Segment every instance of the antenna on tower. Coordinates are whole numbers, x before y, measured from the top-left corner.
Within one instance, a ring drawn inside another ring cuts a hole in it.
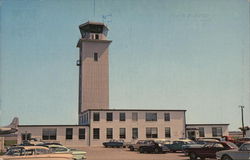
[[[108,14],[106,15],[102,15],[102,19],[103,23],[108,24],[112,22],[112,14]]]

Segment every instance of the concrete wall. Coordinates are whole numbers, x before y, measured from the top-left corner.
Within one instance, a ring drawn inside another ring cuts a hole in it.
[[[250,130],[247,130],[246,133],[246,137],[250,137]]]
[[[40,126],[39,125],[35,126],[30,126],[26,125],[24,126],[19,126],[18,137],[18,144],[20,144],[22,142],[21,135],[27,133],[31,133],[31,137],[34,138],[35,138],[40,141],[49,142],[57,142],[69,147],[78,147],[87,146],[89,142],[89,138],[88,135],[89,135],[88,131],[88,127],[80,126],[59,126],[54,125]],[[42,137],[42,130],[45,128],[56,128],[57,130],[57,139],[55,140],[43,140]],[[66,140],[66,128],[73,128],[73,139],[71,140]],[[85,139],[79,139],[79,128],[85,128]]]
[[[120,139],[119,136],[120,132],[119,129],[122,128],[126,128],[126,138],[123,140],[126,142],[133,142],[134,140],[132,137],[132,128],[138,128],[138,132],[139,138],[137,139],[149,139],[147,138],[146,137],[146,128],[149,127],[157,127],[158,131],[158,138],[161,139],[165,139],[165,127],[170,127],[171,129],[171,138],[168,138],[174,140],[172,139],[184,138],[185,136],[185,112],[183,111],[156,111],[150,110],[152,111],[90,111],[88,112],[90,119],[90,131],[91,135],[90,136],[91,146],[98,146],[102,145],[103,142],[108,141],[110,140],[106,138],[106,128],[113,128],[113,139]],[[145,118],[145,114],[150,112],[153,113],[157,113],[157,121],[146,121]],[[93,139],[93,128],[100,128],[100,139]],[[106,113],[109,112],[113,112],[113,121],[106,121]],[[93,121],[93,113],[95,112],[99,112],[100,114],[100,121]],[[119,113],[121,112],[125,112],[126,116],[126,121],[120,121],[119,118]],[[138,112],[138,121],[132,121],[132,112]],[[164,113],[170,113],[170,121],[165,121],[164,118]]]
[[[81,105],[80,110],[81,112],[88,109],[108,109],[109,105],[109,64],[108,51],[108,47],[111,42],[112,41],[100,40],[82,40],[81,44],[80,55],[80,59],[81,63],[80,67],[81,77],[80,82],[81,80],[80,89],[80,103]],[[94,61],[94,53],[98,53],[98,61]]]

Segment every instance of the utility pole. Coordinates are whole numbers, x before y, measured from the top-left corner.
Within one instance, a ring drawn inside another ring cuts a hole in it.
[[[244,113],[243,115],[244,110],[244,106],[240,105],[239,107],[241,108],[241,112],[242,124],[242,131],[243,137],[245,137],[245,133],[244,120]]]

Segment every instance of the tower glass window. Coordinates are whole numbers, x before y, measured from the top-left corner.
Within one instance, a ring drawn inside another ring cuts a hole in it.
[[[109,139],[113,139],[113,128],[107,128],[106,131],[106,138]]]
[[[94,55],[94,61],[98,61],[98,53],[95,52]]]
[[[98,112],[94,112],[93,115],[93,121],[100,121],[100,113]]]
[[[85,128],[79,128],[79,139],[85,139]]]
[[[108,112],[107,114],[106,112],[106,120],[109,121],[113,121],[113,113],[112,112]]]
[[[93,139],[100,139],[100,129],[98,128],[93,128]]]
[[[126,128],[120,128],[120,138],[125,139],[126,137]]]
[[[68,140],[73,138],[73,128],[66,128],[66,139]]]
[[[156,127],[152,127],[150,128],[146,128],[146,138],[158,138],[158,131]]]
[[[125,121],[126,119],[126,114],[123,112],[121,112],[120,115],[120,121]]]
[[[157,121],[157,113],[146,113],[146,121]]]

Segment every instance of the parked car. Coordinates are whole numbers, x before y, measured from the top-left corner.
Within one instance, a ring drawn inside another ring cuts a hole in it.
[[[190,144],[194,144],[194,141],[188,139],[184,139],[182,140],[176,140],[171,143],[165,145],[169,148],[169,149],[171,152],[182,151],[183,151],[183,146],[186,145]]]
[[[142,146],[149,145],[152,140],[138,140],[135,144],[131,144],[127,147],[131,150],[129,151],[133,151],[140,150],[138,149]]]
[[[169,148],[165,145],[162,143],[161,143],[154,141],[149,141],[148,140],[147,145],[143,145],[139,147],[139,152],[142,153],[165,153],[169,151]]]
[[[222,151],[216,153],[216,158],[219,160],[249,160],[250,158],[250,142],[248,142],[244,143],[239,149],[232,150],[228,150]]]
[[[199,157],[202,160],[204,160],[206,158],[216,158],[216,152],[220,151],[225,150],[237,149],[238,147],[234,144],[233,143],[224,141],[225,142],[216,142],[207,144],[202,147],[198,148],[187,148],[186,147],[185,152],[189,154],[190,160],[195,160]]]
[[[250,137],[246,137],[242,138],[235,140],[235,144],[239,147],[246,142],[250,142]]]
[[[48,147],[50,151],[50,152],[55,153],[71,153],[73,155],[73,159],[76,160],[82,160],[86,159],[86,152],[84,151],[73,149],[71,149],[61,145],[49,145],[45,146]]]
[[[111,140],[107,142],[105,142],[103,143],[104,147],[117,147],[118,148],[125,147],[124,142],[123,140]]]
[[[40,146],[17,146],[9,149],[5,154],[6,155],[0,156],[0,159],[3,160],[16,160],[21,159],[38,160],[73,160],[73,158],[72,154],[56,154],[50,153],[48,148]]]

